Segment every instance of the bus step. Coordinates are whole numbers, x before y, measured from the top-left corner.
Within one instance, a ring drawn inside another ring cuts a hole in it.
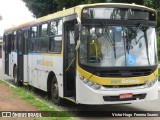
[[[75,97],[73,96],[71,97],[64,97],[64,99],[66,99],[72,102],[75,102],[76,104]]]

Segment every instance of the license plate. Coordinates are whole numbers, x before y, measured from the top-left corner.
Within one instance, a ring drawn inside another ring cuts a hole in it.
[[[129,99],[133,97],[133,93],[124,93],[126,94],[121,94],[119,95],[119,99]]]

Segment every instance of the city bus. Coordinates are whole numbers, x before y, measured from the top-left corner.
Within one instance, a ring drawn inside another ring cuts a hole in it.
[[[91,4],[79,5],[75,7],[63,10],[34,20],[17,26],[13,26],[4,31],[2,56],[4,74],[13,77],[16,85],[20,86],[25,85],[29,85],[44,91],[50,96],[54,104],[60,105],[65,99],[67,99],[78,104],[98,105],[107,104],[121,104],[154,100],[158,98],[158,74],[156,24],[156,10],[147,7],[134,4],[110,3],[98,3],[96,4]]]

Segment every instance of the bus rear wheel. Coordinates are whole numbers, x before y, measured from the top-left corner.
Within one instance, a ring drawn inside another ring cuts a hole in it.
[[[18,80],[17,75],[17,67],[14,67],[14,81],[16,86],[22,87],[23,85],[23,83],[22,82]]]
[[[53,103],[57,105],[61,105],[63,101],[61,97],[59,97],[59,94],[58,85],[57,81],[55,77],[54,76],[51,82],[51,98]]]

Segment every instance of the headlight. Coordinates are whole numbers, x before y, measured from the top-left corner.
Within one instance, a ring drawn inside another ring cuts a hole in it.
[[[91,81],[85,78],[80,80],[84,81],[83,82],[83,83],[96,90],[100,89],[101,87],[101,85],[97,83]],[[82,78],[82,76],[79,77]]]
[[[90,81],[88,79],[84,79],[83,81],[84,83],[88,83]]]
[[[147,83],[146,82],[146,87],[151,87],[157,82],[158,78],[159,77],[155,77],[153,80]]]
[[[88,82],[88,86],[92,87],[94,83],[90,81]]]
[[[97,90],[101,88],[101,85],[100,85],[96,83],[93,85],[93,88]]]

